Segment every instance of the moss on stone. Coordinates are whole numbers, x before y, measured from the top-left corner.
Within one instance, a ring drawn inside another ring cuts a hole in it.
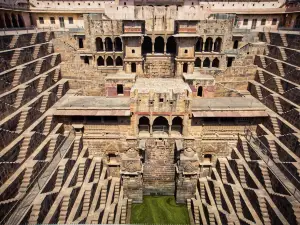
[[[186,205],[184,204],[176,204],[174,196],[144,196],[144,200],[142,204],[133,204],[132,208],[131,219],[131,223],[140,224],[189,224],[189,217]]]

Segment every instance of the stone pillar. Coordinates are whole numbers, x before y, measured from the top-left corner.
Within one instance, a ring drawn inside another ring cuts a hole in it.
[[[113,61],[113,65],[115,68],[116,64],[116,57],[114,55]]]
[[[182,62],[177,62],[177,69],[176,70],[177,76],[182,76],[183,73]]]
[[[164,54],[166,54],[166,47],[167,43],[165,41],[164,43]]]
[[[103,59],[104,57],[104,66],[106,67],[107,66],[106,61],[106,55],[104,55]]]
[[[136,71],[137,75],[142,75],[143,73],[142,62],[137,62],[136,64],[137,66]]]
[[[213,67],[212,66],[212,60],[210,60],[210,63],[209,68]]]
[[[131,73],[131,67],[129,63],[130,62],[125,62],[125,73]]]
[[[203,41],[202,53],[203,52],[205,52],[205,42]]]
[[[154,47],[155,43],[152,42],[152,54],[154,54],[154,52],[155,48]]]
[[[194,73],[193,72],[193,64],[190,62],[188,62],[188,69],[187,73],[190,74]]]
[[[150,119],[150,136],[154,135],[153,134],[153,122],[151,118]]]

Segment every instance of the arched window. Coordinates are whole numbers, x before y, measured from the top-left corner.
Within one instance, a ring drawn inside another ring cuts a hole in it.
[[[116,66],[123,66],[123,61],[121,57],[119,55],[116,59]]]
[[[111,56],[108,56],[106,59],[106,65],[109,66],[113,66],[113,60]]]
[[[178,132],[181,134],[182,132],[183,125],[183,121],[181,117],[176,117],[172,120],[172,124],[171,131]]]
[[[205,67],[209,68],[210,66],[210,59],[208,58],[206,58],[203,63],[203,67]]]
[[[150,37],[146,36],[145,35],[144,40],[142,46],[142,52],[143,54],[152,53],[152,41]]]
[[[199,57],[197,57],[195,61],[195,67],[199,67],[200,69],[201,65],[201,61]]]
[[[188,69],[188,65],[189,64],[185,63],[183,65],[183,73],[187,73]]]
[[[215,58],[212,62],[212,67],[220,68],[219,67],[219,62],[218,58]]]
[[[102,56],[99,56],[97,60],[97,65],[100,66],[104,66],[104,60]]]
[[[218,37],[215,42],[214,45],[214,52],[220,52],[221,50],[222,39],[219,37]]]
[[[239,41],[237,40],[234,41],[233,49],[238,49]]]
[[[18,26],[19,28],[17,21],[16,15],[15,14],[11,14],[12,22],[13,27],[17,28]]]
[[[102,51],[103,51],[103,42],[101,38],[99,37],[97,38],[96,39],[96,51],[99,51],[97,52]]]
[[[212,50],[213,41],[212,38],[210,38],[210,37],[206,39],[205,46],[205,52],[211,52]]]
[[[202,52],[203,48],[203,39],[200,37],[197,42],[195,48],[195,52]]]
[[[118,37],[116,37],[115,40],[114,45],[115,43],[115,51],[122,51],[122,42],[120,38]]]
[[[158,36],[155,40],[155,44],[154,47],[155,49],[155,53],[164,53],[164,40],[163,38],[159,36],[159,38]]]
[[[169,127],[168,121],[165,117],[159,116],[161,117],[158,117],[154,120],[153,125],[153,132],[164,132],[168,133]]]
[[[109,52],[107,51],[113,51],[113,46],[111,38],[107,37],[105,39],[105,51]]]
[[[132,73],[136,73],[136,63],[131,63],[131,71]]]
[[[176,44],[175,38],[172,36],[168,38],[167,43],[167,53],[174,54],[176,54],[177,45]]]
[[[197,96],[202,97],[203,95],[203,90],[202,86],[199,86],[197,92]]]
[[[147,132],[151,131],[149,130],[150,126],[150,123],[149,118],[148,118],[144,116],[140,118],[139,121],[139,132],[143,132],[143,131]]]
[[[18,15],[18,22],[20,27],[25,27],[24,21],[22,16],[19,14]]]
[[[5,20],[6,26],[7,28],[11,28],[12,26],[10,18],[8,14],[6,12],[5,15]]]

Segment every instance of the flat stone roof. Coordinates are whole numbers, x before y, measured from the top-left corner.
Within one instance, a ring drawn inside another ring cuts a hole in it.
[[[202,74],[198,71],[196,71],[192,74],[188,74],[184,73],[183,76],[185,80],[215,80],[215,79],[212,75],[206,74]]]
[[[119,98],[108,98],[100,96],[71,96],[64,101],[59,105],[53,115],[62,116],[130,116],[130,98],[125,97]]]
[[[105,77],[105,80],[123,80],[121,79],[126,80],[135,80],[136,76],[136,74],[131,74],[133,73],[129,74],[124,72],[126,71],[118,71],[118,72],[114,74],[110,74]]]
[[[132,89],[131,88],[131,92],[133,92],[137,89],[139,93],[149,93],[151,89],[154,93],[169,93],[172,89],[173,93],[182,93],[186,91],[192,92],[189,86],[182,80],[184,79],[166,78],[138,78],[135,83]]]
[[[192,110],[199,111],[208,111],[217,110],[215,111],[222,110],[231,110],[229,111],[236,110],[266,110],[266,106],[265,106],[259,101],[253,97],[246,97],[248,98],[242,97],[217,97],[215,98],[203,98],[193,99],[192,102]]]

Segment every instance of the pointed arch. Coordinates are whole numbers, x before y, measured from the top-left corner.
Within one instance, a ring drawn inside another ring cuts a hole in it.
[[[106,66],[113,66],[113,60],[111,56],[108,56],[106,59]]]
[[[213,39],[210,37],[209,36],[206,40],[205,45],[205,52],[211,52],[212,51]]]
[[[145,36],[143,41],[142,48],[142,52],[143,54],[152,53],[152,41],[150,37],[149,36]]]
[[[104,66],[104,60],[102,56],[99,56],[97,60],[97,65],[100,66]]]
[[[173,118],[172,122],[171,131],[176,131],[180,133],[181,135],[182,133],[183,123],[183,119],[180,117],[176,117],[174,118]]]
[[[198,56],[195,61],[194,66],[197,67],[201,68],[201,60]]]
[[[121,57],[119,55],[116,59],[116,66],[123,66],[123,61]]]
[[[220,59],[216,58],[212,61],[212,67],[219,68],[219,60]]]
[[[105,51],[109,52],[107,51],[113,51],[113,47],[112,40],[110,37],[106,37],[105,40]]]
[[[12,20],[12,24],[14,28],[20,27],[18,25],[18,24],[16,15],[13,13],[11,15]]]
[[[174,54],[176,54],[177,50],[177,46],[175,38],[172,36],[168,38],[167,41],[167,53]]]
[[[214,52],[220,52],[221,51],[222,39],[219,37],[218,37],[215,42],[214,45]]]
[[[203,39],[200,37],[197,42],[195,48],[195,52],[202,52],[203,48]]]
[[[203,63],[203,67],[209,68],[210,66],[210,59],[208,58],[206,58]]]
[[[102,51],[103,51],[103,43],[102,38],[98,37],[96,39],[96,51],[99,51],[97,52]]]
[[[115,51],[122,51],[122,42],[120,37],[116,37],[114,41],[115,47]]]

